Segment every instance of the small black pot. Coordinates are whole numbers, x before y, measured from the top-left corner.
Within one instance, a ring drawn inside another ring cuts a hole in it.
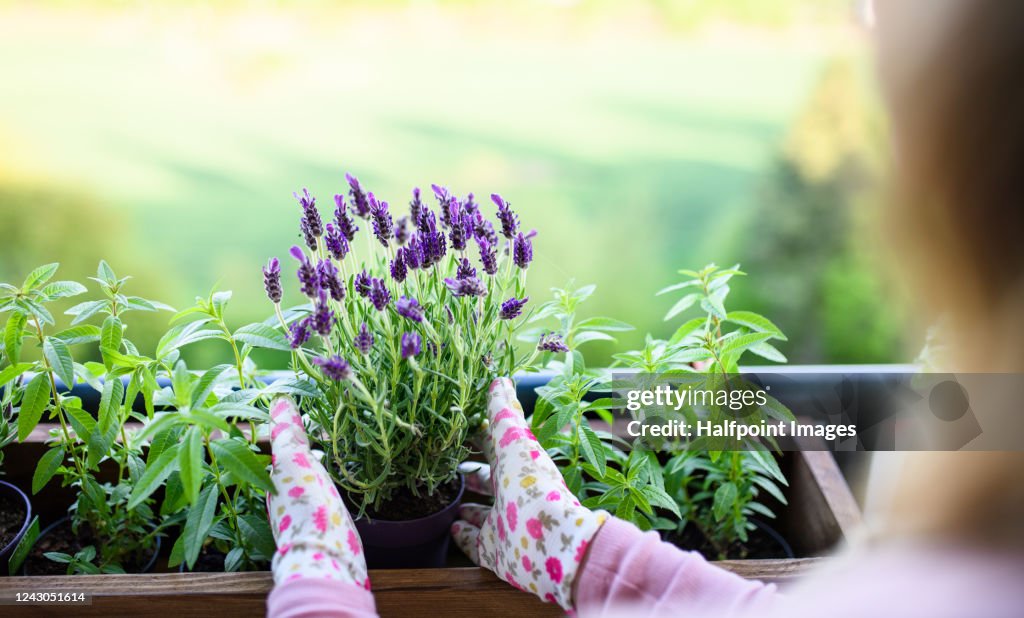
[[[460,474],[458,494],[451,504],[440,511],[418,519],[400,521],[360,518],[354,522],[363,544],[368,567],[372,569],[439,568],[445,566],[450,536],[450,527],[457,517],[465,487],[465,479]]]
[[[138,573],[147,573],[152,571],[155,565],[161,549],[161,539],[158,535],[156,538],[156,546],[151,557],[144,567],[139,570]],[[70,517],[64,517],[54,522],[45,528],[39,535],[40,540],[57,528],[69,521]],[[28,571],[27,564],[22,569],[24,575],[33,575]]]
[[[31,505],[27,495],[17,487],[5,481],[0,480],[0,494],[16,502],[22,502],[25,510],[25,515],[23,523],[16,535],[6,546],[0,547],[0,565],[5,564],[10,555],[26,533],[32,518]]]
[[[758,519],[751,519],[751,523],[768,537],[778,544],[783,554],[790,560],[796,557],[790,545],[781,534],[772,527]]]

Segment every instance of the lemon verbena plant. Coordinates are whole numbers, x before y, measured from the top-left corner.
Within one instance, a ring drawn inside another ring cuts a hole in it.
[[[303,246],[293,246],[290,252],[305,305],[282,312],[281,263],[273,258],[264,269],[264,284],[280,321],[288,330],[296,372],[317,384],[321,397],[303,397],[301,404],[311,422],[311,434],[325,452],[328,470],[359,511],[374,513],[399,494],[418,496],[435,494],[456,477],[458,464],[470,453],[465,439],[484,420],[487,387],[494,377],[511,374],[528,364],[512,343],[514,334],[526,318],[526,275],[533,257],[532,232],[524,232],[508,202],[492,194],[498,224],[489,221],[471,194],[461,199],[443,187],[433,186],[434,208],[414,188],[408,214],[394,220],[389,206],[348,175],[348,196],[335,194],[332,220],[325,224],[314,198],[306,190],[296,196],[300,205]]]

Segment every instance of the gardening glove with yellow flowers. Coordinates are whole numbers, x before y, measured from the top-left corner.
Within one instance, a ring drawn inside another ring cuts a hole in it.
[[[275,584],[302,578],[323,579],[355,584],[369,590],[370,586],[362,545],[351,518],[332,480],[317,458],[311,453],[307,436],[297,406],[290,398],[276,399],[271,407],[272,480],[275,490],[273,495],[267,495],[267,508],[277,549],[271,565]]]
[[[489,424],[483,450],[490,465],[467,463],[462,466],[469,487],[475,491],[495,495],[493,508],[475,504],[464,504],[459,511],[462,519],[452,525],[452,534],[458,546],[477,564],[493,571],[502,579],[516,587],[533,593],[568,610],[573,609],[573,586],[588,545],[608,516],[604,511],[594,512],[582,506],[568,489],[558,469],[530,431],[516,396],[514,382],[502,377],[490,385],[488,413]]]

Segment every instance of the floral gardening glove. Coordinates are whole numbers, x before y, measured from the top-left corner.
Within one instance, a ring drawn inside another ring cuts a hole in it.
[[[471,488],[481,493],[494,493],[494,508],[465,503],[460,510],[461,519],[452,525],[452,534],[458,546],[477,564],[493,571],[502,579],[520,589],[528,591],[567,610],[573,610],[572,590],[580,564],[589,543],[608,516],[605,512],[593,512],[581,505],[567,488],[558,469],[536,440],[527,424],[512,381],[504,377],[491,383],[488,413],[489,424],[483,450],[491,467],[471,463],[463,464],[463,470],[470,473],[466,481]]]
[[[274,495],[267,495],[267,507],[273,533],[278,549],[271,563],[275,584],[304,577],[335,580],[370,588],[361,542],[348,512],[327,472],[312,453],[297,407],[290,398],[278,398],[271,407],[272,481],[275,488]]]

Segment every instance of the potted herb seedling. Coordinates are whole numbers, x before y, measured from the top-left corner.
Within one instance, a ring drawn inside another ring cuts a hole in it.
[[[32,506],[26,494],[16,486],[0,479],[0,564],[7,563],[33,523],[38,532],[38,523],[32,520]],[[3,448],[16,439],[16,430],[13,424],[13,389],[5,389],[0,395],[0,476],[3,472]],[[5,351],[0,351],[0,390],[20,375],[20,368],[8,360]],[[13,564],[15,571],[19,564]]]
[[[13,403],[18,406],[18,440],[25,440],[45,414],[60,424],[51,434],[50,448],[39,461],[31,484],[36,493],[56,475],[64,486],[73,486],[78,494],[65,519],[56,522],[40,535],[26,564],[30,573],[104,573],[148,570],[154,562],[164,531],[149,502],[128,506],[130,489],[146,471],[140,443],[125,426],[133,416],[132,403],[141,394],[151,408],[157,379],[148,366],[126,371],[124,362],[137,356],[139,351],[125,335],[124,315],[132,311],[156,311],[170,307],[123,293],[128,278],[118,278],[105,262],[100,263],[95,281],[99,284],[105,298],[82,303],[68,310],[74,318],[71,328],[55,333],[49,332],[55,323],[47,305],[58,299],[78,295],[87,291],[81,284],[67,281],[48,283],[59,267],[55,263],[33,270],[20,288],[3,287],[9,300],[3,309],[12,312],[4,339],[10,360],[17,363],[26,337],[41,349],[41,360],[17,364],[25,373],[12,385]],[[86,382],[102,394],[96,418],[83,409],[81,400],[69,392],[78,381]],[[88,344],[96,345],[104,363],[75,363],[71,348]],[[105,314],[102,326],[85,323],[89,318]],[[111,481],[101,480],[101,466],[113,476]]]
[[[488,384],[497,376],[510,375],[531,361],[518,356],[512,337],[524,319],[526,273],[532,259],[532,234],[524,233],[507,201],[493,194],[498,223],[495,227],[483,214],[472,194],[462,200],[442,187],[432,186],[437,208],[430,207],[414,189],[409,214],[394,221],[389,206],[349,176],[349,197],[336,195],[332,221],[325,226],[309,192],[297,196],[302,209],[301,230],[305,246],[291,249],[301,291],[309,303],[295,316],[287,318],[281,310],[280,264],[273,259],[264,271],[267,290],[282,323],[288,325],[296,371],[315,382],[322,396],[303,398],[301,405],[311,421],[311,434],[325,454],[325,463],[353,510],[370,566],[438,566],[444,561],[449,531],[464,487],[456,468],[470,453],[465,440],[483,422]]]

